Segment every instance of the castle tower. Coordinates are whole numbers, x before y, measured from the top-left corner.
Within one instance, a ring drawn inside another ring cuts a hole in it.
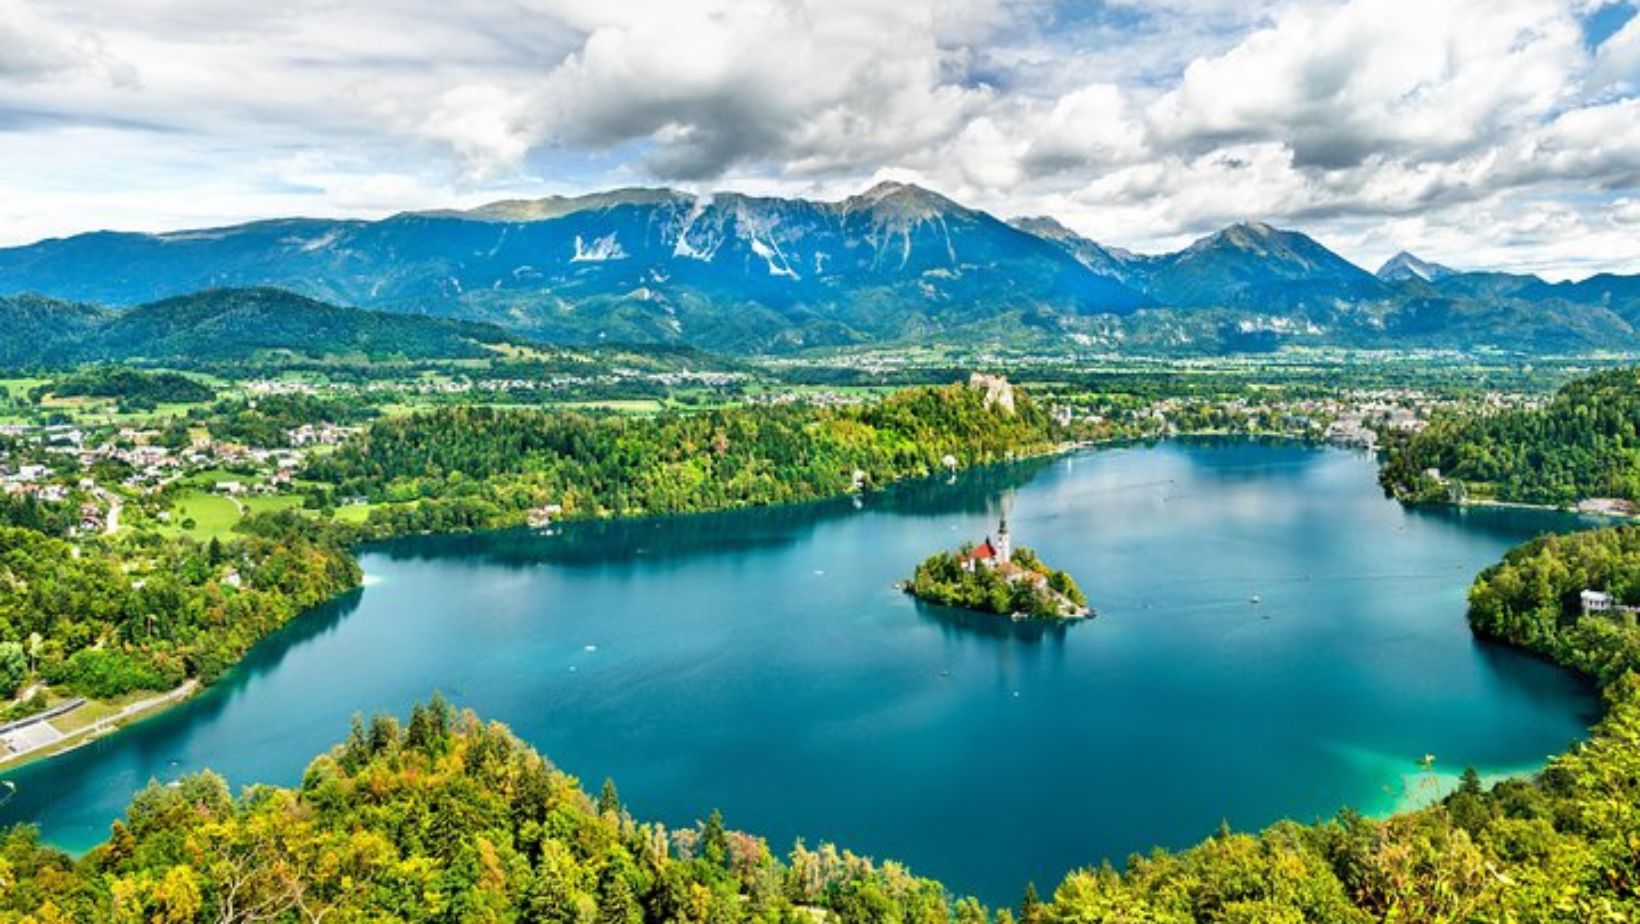
[[[999,530],[992,544],[999,564],[1009,563],[1011,556],[1011,538],[1007,523],[1006,515],[1004,514],[1000,521]]]

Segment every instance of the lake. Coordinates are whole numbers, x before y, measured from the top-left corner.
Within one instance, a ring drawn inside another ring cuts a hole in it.
[[[1408,511],[1382,497],[1368,455],[1287,443],[1187,441],[1106,449],[910,484],[865,499],[724,514],[563,525],[547,536],[526,531],[396,541],[364,550],[367,587],[305,616],[262,644],[223,682],[188,704],[58,759],[9,774],[18,787],[0,821],[33,820],[51,842],[78,850],[98,841],[139,786],[210,766],[234,783],[296,784],[308,759],[343,738],[352,714],[407,709],[434,690],[512,728],[593,789],[610,776],[637,817],[682,826],[720,807],[730,825],[767,836],[780,854],[799,836],[894,860],[992,903],[1015,902],[1028,879],[1047,893],[1069,869],[1156,846],[1184,847],[1228,823],[1250,830],[1287,816],[1310,821],[1349,805],[1377,814],[1423,799],[1468,765],[1490,774],[1529,771],[1583,735],[1599,704],[1589,685],[1540,661],[1471,638],[1463,613],[1472,575],[1533,534],[1587,525],[1568,515],[1522,510]],[[1086,623],[1050,628],[929,607],[894,589],[923,556],[993,530],[1004,497],[1015,539],[1078,578],[1099,615]],[[1423,755],[1435,755],[1434,775],[1419,774]]]

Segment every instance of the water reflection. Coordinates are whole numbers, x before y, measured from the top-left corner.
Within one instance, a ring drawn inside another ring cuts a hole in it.
[[[1040,619],[1015,620],[997,615],[932,604],[921,600],[912,600],[918,616],[946,631],[948,636],[960,633],[1032,644],[1047,643],[1062,647],[1069,631],[1087,621],[1081,620],[1071,622]]]
[[[989,466],[965,472],[955,479],[945,476],[909,480],[865,496],[858,509],[851,498],[667,517],[566,521],[546,531],[526,529],[401,539],[372,545],[368,550],[396,561],[428,561],[458,556],[508,568],[527,568],[546,562],[572,567],[605,568],[644,560],[681,562],[728,553],[785,548],[802,543],[828,524],[865,512],[922,518],[960,514],[992,514],[1002,494],[1028,483],[1054,461],[1048,457],[1010,464]]]

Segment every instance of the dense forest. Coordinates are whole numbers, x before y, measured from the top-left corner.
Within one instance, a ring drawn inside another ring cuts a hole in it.
[[[64,397],[116,398],[124,409],[152,410],[162,403],[188,404],[209,401],[215,396],[215,390],[195,379],[175,372],[147,372],[116,366],[92,366],[34,390],[30,396],[36,400],[47,394]]]
[[[880,866],[833,848],[796,849],[783,864],[760,839],[729,830],[716,815],[698,826],[675,831],[633,820],[609,783],[595,799],[502,728],[453,711],[437,698],[415,709],[405,727],[386,715],[356,725],[344,743],[311,763],[298,789],[251,788],[236,800],[223,780],[207,772],[166,788],[155,784],[137,795],[108,841],[76,861],[37,843],[30,829],[16,829],[0,843],[0,921],[292,921],[524,921],[560,924],[641,924],[645,921],[810,922],[822,908],[847,921],[944,922],[953,914],[944,889],[891,863]],[[957,904],[958,920],[979,924],[986,916],[976,903]]]
[[[1592,496],[1640,500],[1640,370],[1628,368],[1597,373],[1568,383],[1541,409],[1504,410],[1493,414],[1441,417],[1420,433],[1392,445],[1379,476],[1386,489],[1410,501],[1446,501],[1453,491],[1513,502],[1567,505]]]
[[[0,527],[0,642],[25,646],[30,669],[50,683],[87,696],[108,697],[136,690],[167,690],[189,676],[212,681],[236,661],[250,645],[297,614],[359,583],[358,567],[333,532],[289,513],[248,518],[244,537],[230,542],[196,543],[153,536],[71,543],[29,529]]]
[[[1625,526],[1560,535],[1546,535],[1513,550],[1478,577],[1470,593],[1470,622],[1477,633],[1535,651],[1605,682],[1611,682],[1640,667],[1640,636],[1632,618],[1605,616],[1582,617],[1579,594],[1586,589],[1610,593],[1619,605],[1640,604],[1640,526]]]
[[[458,529],[519,523],[530,508],[558,504],[566,516],[632,515],[687,512],[809,500],[885,484],[906,477],[1018,457],[1054,448],[1062,436],[1045,411],[1020,390],[1011,392],[1013,409],[988,401],[984,389],[955,385],[903,390],[874,403],[831,409],[801,404],[741,407],[643,417],[456,406],[413,416],[377,421],[360,438],[313,462],[304,477],[332,484],[336,493],[390,506],[372,513],[378,532]]]
[[[1067,572],[1050,568],[1028,547],[1014,549],[1010,561],[1018,569],[1042,576],[1043,584],[1027,579],[1011,579],[1002,568],[982,566],[965,569],[960,557],[972,551],[972,545],[966,545],[957,553],[939,552],[919,564],[905,589],[920,599],[939,605],[958,607],[1001,615],[1021,614],[1037,618],[1057,618],[1065,615],[1064,600],[1078,607],[1087,607],[1087,598]]]
[[[67,502],[55,503],[42,502],[33,494],[0,494],[0,527],[13,527],[30,530],[52,536],[63,537],[80,524],[79,505],[83,498],[82,492],[73,491],[68,493]]]

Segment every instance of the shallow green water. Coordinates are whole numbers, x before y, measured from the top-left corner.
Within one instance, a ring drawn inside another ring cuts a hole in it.
[[[296,783],[307,759],[341,738],[352,713],[406,709],[435,689],[513,728],[591,786],[610,775],[637,815],[683,825],[721,806],[730,824],[766,835],[781,852],[799,835],[898,860],[993,902],[1014,901],[1027,879],[1049,889],[1067,869],[1159,845],[1185,846],[1228,821],[1249,829],[1282,817],[1318,818],[1347,804],[1382,812],[1408,797],[1405,779],[1430,752],[1439,771],[1513,771],[1537,765],[1581,735],[1598,708],[1588,686],[1546,664],[1473,640],[1462,617],[1469,578],[1508,547],[1540,531],[1580,526],[1572,517],[1526,511],[1408,512],[1381,497],[1367,456],[1285,444],[1206,442],[1106,450],[911,486],[865,500],[732,514],[566,527],[553,536],[520,532],[397,542],[366,551],[367,588],[292,624],[204,697],[107,740],[12,775],[19,788],[0,820],[33,819],[53,842],[80,848],[97,841],[138,786],[210,765],[237,783]],[[929,552],[986,533],[1003,491],[1012,491],[1014,536],[1081,580],[1100,617],[1062,631],[1017,625],[918,605],[891,586]]]

